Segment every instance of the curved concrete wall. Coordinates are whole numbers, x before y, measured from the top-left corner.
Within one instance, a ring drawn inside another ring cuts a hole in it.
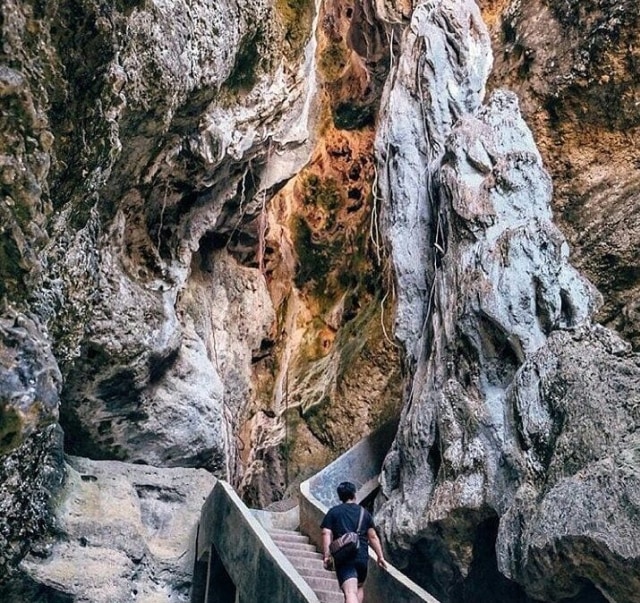
[[[397,426],[397,422],[391,422],[360,442],[320,472],[300,485],[300,528],[320,550],[322,545],[320,523],[330,507],[338,503],[336,488],[341,481],[352,481],[357,487],[357,498],[359,502],[368,497],[378,486],[378,477],[385,457],[393,440]],[[417,603],[421,602],[438,603],[438,601],[392,566],[389,565],[387,570],[381,570],[375,562],[375,553],[370,549],[369,573],[365,590],[365,603]]]
[[[228,483],[218,480],[203,507],[198,535],[197,556],[198,562],[208,559],[210,568],[219,560],[234,585],[240,603],[253,603],[260,601],[279,603],[320,603],[315,594],[273,542],[271,538],[253,514],[246,507]],[[210,594],[207,601],[222,601],[217,594],[212,598]]]

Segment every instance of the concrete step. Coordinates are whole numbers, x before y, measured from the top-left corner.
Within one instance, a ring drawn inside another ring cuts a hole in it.
[[[289,551],[293,554],[297,554],[299,552],[305,552],[305,551],[317,553],[318,552],[315,546],[311,544],[307,543],[286,541],[281,541],[273,540],[282,551]]]
[[[344,603],[344,598],[340,589],[334,572],[325,570],[323,566],[322,554],[318,552],[315,547],[309,543],[309,538],[295,531],[273,529],[268,531],[274,542],[291,562],[296,569],[316,594],[322,603]]]
[[[298,532],[290,530],[274,529],[269,529],[269,533],[274,540],[285,540],[302,541],[308,543],[310,538]]]
[[[344,597],[341,591],[338,593],[334,591],[316,591],[316,594],[321,603],[344,603]]]
[[[305,556],[308,554],[304,553],[303,555],[299,555],[295,557],[295,564],[298,569],[305,568],[323,568],[323,561],[322,557],[319,553],[313,556]],[[291,556],[287,558],[291,560]]]
[[[322,555],[318,552],[307,550],[298,550],[286,552],[288,551],[281,549],[285,556],[300,559],[310,560],[315,563],[319,563],[322,568]]]
[[[296,564],[292,562],[294,566],[302,576],[311,576],[321,578],[328,578],[335,579],[335,573],[332,571],[326,570],[322,567],[319,568],[315,566],[309,567],[296,567]]]
[[[329,592],[334,592],[339,594],[341,592],[336,578],[334,577],[329,578],[305,577],[305,581],[309,584],[314,592],[322,591]]]

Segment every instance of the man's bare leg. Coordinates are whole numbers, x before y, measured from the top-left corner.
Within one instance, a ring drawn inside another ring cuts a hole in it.
[[[358,587],[357,591],[358,603],[363,603],[364,599],[364,591],[363,584],[359,584]]]
[[[342,587],[345,599],[345,603],[361,603],[361,600],[359,599],[358,586],[357,578],[349,578],[343,582]]]

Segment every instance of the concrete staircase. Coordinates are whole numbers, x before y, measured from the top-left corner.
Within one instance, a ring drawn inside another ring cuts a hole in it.
[[[340,589],[334,572],[323,569],[323,557],[310,542],[309,538],[296,530],[268,529],[270,535],[274,542],[316,594],[321,603],[344,603],[344,598]]]

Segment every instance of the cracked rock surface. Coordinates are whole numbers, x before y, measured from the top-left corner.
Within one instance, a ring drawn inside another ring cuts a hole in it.
[[[377,142],[385,194],[385,226],[403,293],[398,300],[397,329],[408,352],[411,374],[399,431],[386,462],[378,517],[397,562],[442,600],[582,600],[634,601],[638,572],[625,573],[624,567],[638,567],[640,553],[632,526],[638,499],[637,408],[639,387],[638,358],[617,335],[589,321],[601,303],[599,294],[569,263],[568,245],[551,218],[551,181],[513,93],[498,90],[482,105],[487,66],[488,35],[472,2],[423,2],[416,7],[381,109],[383,120]],[[438,94],[431,93],[439,81],[428,69],[436,63],[444,80]],[[588,492],[605,473],[607,482],[591,497]],[[473,36],[468,34],[469,23],[479,23]]]

